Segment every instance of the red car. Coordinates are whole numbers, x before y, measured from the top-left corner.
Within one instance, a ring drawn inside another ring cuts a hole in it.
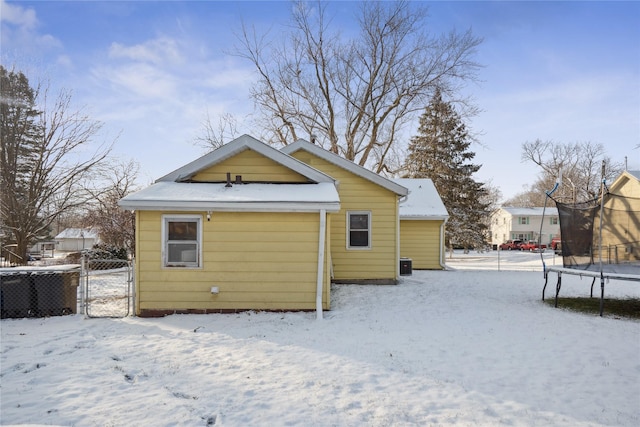
[[[501,250],[516,250],[520,249],[520,245],[523,243],[522,240],[507,240],[507,241],[499,246],[500,251]]]
[[[543,251],[547,248],[545,244],[538,245],[538,242],[533,240],[528,240],[530,241],[525,242],[520,245],[520,250],[525,251],[529,251],[534,252]]]

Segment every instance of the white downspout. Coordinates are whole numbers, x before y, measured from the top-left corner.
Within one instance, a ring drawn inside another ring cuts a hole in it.
[[[318,254],[317,279],[316,300],[317,320],[323,320],[323,310],[322,306],[323,288],[324,264],[325,241],[326,235],[326,210],[322,209],[320,212],[320,224],[319,231]]]
[[[396,213],[397,217],[396,222],[396,234],[395,243],[396,247],[395,274],[395,278],[397,284],[400,279],[400,261],[401,253],[400,230],[400,225],[399,201],[396,206]]]
[[[440,266],[444,269],[446,269],[446,265],[444,262],[444,255],[446,251],[446,249],[444,246],[444,229],[446,222],[446,218],[441,225],[440,228],[440,243],[439,248],[440,246],[439,255],[439,260]]]

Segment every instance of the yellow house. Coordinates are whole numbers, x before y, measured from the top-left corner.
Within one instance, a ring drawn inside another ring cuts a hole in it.
[[[393,180],[409,190],[408,197],[400,202],[400,252],[401,258],[407,258],[411,260],[412,269],[445,269],[445,251],[444,238],[445,224],[449,216],[447,211],[431,179],[416,179],[404,178]]]
[[[628,262],[636,264],[640,258],[640,171],[630,171],[624,170],[608,188],[608,197],[605,197],[602,224],[602,255],[604,262],[616,264]],[[599,231],[600,217],[600,212],[597,212],[594,228]],[[594,247],[599,247],[599,242],[594,242]],[[595,237],[599,238],[596,230]],[[635,270],[640,270],[637,266]]]
[[[331,259],[333,270],[333,281],[337,283],[363,283],[396,284],[400,274],[400,236],[399,201],[408,194],[408,190],[403,186],[307,141],[299,140],[285,147],[280,150],[337,180],[341,207],[338,213],[331,216]]]
[[[157,316],[175,313],[226,312],[251,309],[278,310],[316,310],[319,316],[330,308],[331,236],[331,214],[340,211],[340,199],[333,178],[249,136],[244,135],[159,179],[151,186],[121,199],[120,207],[135,211],[136,239],[136,314],[142,316]]]

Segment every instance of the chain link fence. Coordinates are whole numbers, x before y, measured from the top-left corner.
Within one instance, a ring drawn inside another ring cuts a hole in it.
[[[133,298],[132,286],[133,278],[132,263],[126,260],[92,259],[83,259],[84,296],[85,314],[89,317],[126,317],[132,312]]]
[[[0,315],[1,319],[14,318],[59,316],[73,314],[84,314],[90,317],[126,317],[132,313],[133,297],[133,273],[132,262],[125,260],[94,260],[83,257],[80,265],[67,265],[40,267],[24,267],[0,268]]]

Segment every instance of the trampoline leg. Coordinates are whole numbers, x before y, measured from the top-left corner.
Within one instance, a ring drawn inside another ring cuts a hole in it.
[[[558,297],[561,287],[561,274],[562,273],[558,272],[558,278],[556,286],[555,303],[554,307],[555,306],[557,309],[558,305]]]
[[[542,301],[546,300],[545,299],[545,293],[547,285],[548,280],[548,276],[549,272],[545,273],[545,280],[542,292]]]
[[[604,289],[605,285],[604,276],[601,275],[601,289],[600,308],[600,317],[604,316],[603,315],[604,299]]]
[[[592,299],[593,297],[593,290],[596,279],[596,277],[594,277],[592,281],[591,288],[591,293],[590,295]]]

